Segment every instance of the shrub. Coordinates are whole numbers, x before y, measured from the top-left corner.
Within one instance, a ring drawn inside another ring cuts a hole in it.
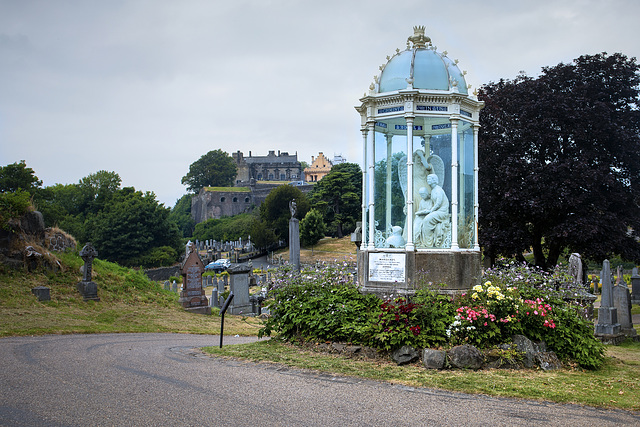
[[[279,275],[269,289],[269,296],[273,298],[269,305],[272,314],[259,332],[259,336],[270,335],[275,332],[284,339],[297,340],[340,341],[360,342],[362,333],[370,315],[374,312],[379,302],[378,298],[372,295],[364,295],[360,293],[353,282],[351,275],[334,266],[329,266],[322,270],[304,271],[299,275],[287,270],[279,270]]]
[[[0,228],[8,230],[10,229],[9,220],[23,216],[28,211],[31,204],[31,197],[29,193],[23,190],[19,189],[14,192],[4,192],[0,193]]]

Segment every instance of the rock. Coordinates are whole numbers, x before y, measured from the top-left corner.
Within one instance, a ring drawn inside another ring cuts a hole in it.
[[[452,366],[457,368],[478,370],[482,368],[484,363],[484,358],[481,352],[475,347],[467,344],[454,347],[448,351],[449,360]]]
[[[531,340],[526,337],[522,335],[516,335],[511,339],[516,346],[517,350],[523,354],[523,363],[526,368],[533,368],[535,365],[535,355],[538,351]]]
[[[20,218],[20,226],[23,233],[36,238],[39,244],[43,244],[45,235],[45,228],[43,216],[40,212],[36,211],[30,211]]]
[[[562,364],[555,353],[551,351],[547,351],[543,352],[539,352],[535,355],[535,359],[536,363],[541,369],[545,371],[561,369],[562,368]]]
[[[351,356],[355,355],[361,352],[362,348],[361,346],[351,345],[350,346],[346,346],[344,350],[345,353]]]
[[[332,343],[331,346],[335,352],[336,351],[338,353],[342,353],[346,346],[345,344],[337,343]]]
[[[503,344],[495,348],[491,349],[485,353],[485,367],[497,369],[516,369],[521,367],[520,358],[514,345],[510,344]]]
[[[423,349],[422,358],[424,366],[428,369],[442,369],[445,367],[446,357],[446,352],[444,351],[425,348]]]
[[[415,349],[409,346],[404,346],[399,349],[395,350],[392,354],[392,358],[398,365],[402,365],[410,363],[419,359],[419,353]]]

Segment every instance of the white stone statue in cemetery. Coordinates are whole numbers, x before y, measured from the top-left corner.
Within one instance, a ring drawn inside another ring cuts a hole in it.
[[[391,236],[387,238],[386,243],[388,247],[395,248],[403,248],[406,243],[402,235],[402,228],[399,226],[392,226],[392,232]]]
[[[427,177],[427,184],[432,189],[428,197],[425,186],[420,189],[422,198],[415,216],[414,235],[414,240],[418,246],[429,247],[440,247],[446,238],[447,226],[450,220],[449,209],[449,201],[444,191],[440,185],[436,174],[429,174]]]
[[[579,284],[583,284],[583,268],[580,254],[576,253],[572,253],[569,259],[569,275],[573,277],[573,282]]]

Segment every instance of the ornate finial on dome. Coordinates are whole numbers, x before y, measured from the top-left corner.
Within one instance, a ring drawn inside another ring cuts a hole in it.
[[[387,62],[388,61],[392,58],[388,55],[386,57]]]
[[[459,60],[457,59],[454,60],[455,65],[457,65],[459,62]]]
[[[407,43],[412,42],[415,49],[416,48],[425,48],[427,44],[431,42],[431,39],[427,36],[425,36],[425,26],[414,26],[414,35],[408,38]]]
[[[464,71],[463,69],[462,74],[464,77],[467,73],[467,71],[465,70]]]
[[[448,50],[447,52],[446,50],[441,53],[445,56],[449,55],[448,54]]]
[[[379,78],[376,74],[374,77],[374,82],[377,84],[379,84]]]
[[[398,47],[396,50],[396,54],[400,53],[400,49]]]
[[[372,84],[369,87],[369,93],[372,94],[375,92],[375,87],[374,83],[370,83]]]

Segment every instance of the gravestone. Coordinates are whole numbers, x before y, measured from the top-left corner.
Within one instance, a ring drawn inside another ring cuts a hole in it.
[[[600,275],[602,282],[602,292],[601,305],[598,311],[598,322],[595,327],[595,335],[608,341],[611,339],[615,340],[614,336],[620,335],[620,324],[618,323],[617,310],[613,304],[613,289],[609,261],[605,260],[603,263],[603,268]]]
[[[178,291],[178,289],[176,281],[174,280],[172,283],[172,291],[175,293],[179,292]]]
[[[635,337],[638,335],[636,330],[634,329],[631,311],[630,291],[623,280],[620,284],[613,287],[613,305],[616,307],[618,316],[618,322],[620,325],[621,332],[627,336],[631,337]]]
[[[229,283],[230,290],[234,295],[232,303],[227,310],[233,315],[241,314],[249,315],[252,311],[251,304],[249,298],[249,273],[250,269],[247,264],[238,264],[227,269],[230,278]]]
[[[97,294],[97,284],[92,281],[92,265],[93,261],[97,256],[97,252],[91,243],[87,243],[82,249],[79,254],[84,261],[83,270],[83,280],[77,284],[77,288],[85,301],[90,300],[98,301],[100,300]]]
[[[164,290],[170,291],[171,287],[171,284],[168,280],[164,282]]]
[[[179,302],[186,310],[202,314],[210,314],[211,312],[205,292],[202,286],[202,274],[204,271],[204,265],[194,245],[190,241],[187,247],[187,255],[181,266],[181,272],[183,279],[183,289],[180,294]]]
[[[632,286],[631,293],[631,304],[640,304],[640,276],[638,273],[638,268],[634,267],[632,271],[631,282]]]
[[[228,274],[224,276],[224,281],[222,278],[217,281],[217,285],[218,293],[217,292],[218,298],[218,307],[222,307],[224,303],[222,295],[225,292],[226,280],[228,278]]]
[[[38,301],[49,301],[51,300],[50,293],[50,288],[48,287],[42,286],[38,286],[31,289],[31,292],[37,297]]]
[[[289,257],[290,263],[293,267],[295,272],[300,272],[300,248],[299,225],[299,220],[295,216],[297,208],[296,204],[295,199],[291,200],[289,205],[291,214],[291,218],[289,224]]]

